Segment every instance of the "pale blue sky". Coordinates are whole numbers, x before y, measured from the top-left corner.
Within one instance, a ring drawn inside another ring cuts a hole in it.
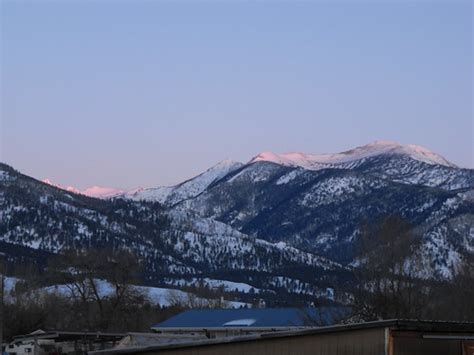
[[[150,186],[175,183],[199,173],[218,161],[228,158],[245,161],[262,151],[336,152],[379,139],[423,145],[462,166],[474,168],[473,148],[472,45],[472,1],[351,1],[263,2],[59,1],[3,1],[1,19],[2,64],[1,111],[1,160],[30,175],[81,188],[94,184],[119,187]]]

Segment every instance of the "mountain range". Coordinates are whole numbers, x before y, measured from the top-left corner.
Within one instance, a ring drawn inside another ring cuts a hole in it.
[[[190,280],[197,277],[242,282],[268,292],[324,295],[336,280],[346,279],[356,257],[355,248],[363,224],[373,224],[388,216],[395,215],[407,221],[421,241],[416,255],[424,260],[426,278],[450,278],[454,267],[465,257],[474,254],[474,170],[459,168],[439,155],[419,146],[378,141],[370,144],[337,154],[261,153],[246,163],[223,161],[197,176],[175,186],[120,191],[109,189],[99,199],[86,196],[88,190],[81,192],[71,188],[66,189],[25,176],[4,164],[0,165],[0,249],[11,261],[30,260],[42,265],[49,256],[68,248],[124,248],[132,251],[146,264],[146,282],[155,285],[176,284],[176,280]]]

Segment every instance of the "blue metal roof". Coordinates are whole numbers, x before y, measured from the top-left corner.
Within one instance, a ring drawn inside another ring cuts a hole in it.
[[[210,309],[188,310],[155,325],[151,328],[201,328],[224,327],[281,327],[302,326],[315,325],[315,321],[321,325],[329,325],[334,323],[337,319],[336,312],[341,313],[342,308],[260,308],[253,308],[251,309]]]

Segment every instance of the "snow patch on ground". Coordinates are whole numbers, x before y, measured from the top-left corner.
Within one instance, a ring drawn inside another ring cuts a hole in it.
[[[174,286],[184,287],[187,286],[194,286],[202,283],[203,286],[206,286],[212,289],[216,289],[223,288],[227,292],[234,292],[249,293],[251,289],[255,293],[260,293],[261,290],[250,285],[246,283],[235,282],[231,281],[207,278],[197,279],[199,278],[193,278],[191,279],[166,279],[164,283]]]
[[[188,298],[189,293],[178,289],[144,286],[137,286],[135,285],[131,287],[140,292],[153,304],[163,306],[170,306],[173,302],[181,300],[184,304]],[[114,294],[115,290],[112,284],[105,280],[95,279],[94,281],[100,297],[107,297]],[[41,288],[40,291],[57,294],[66,297],[71,295],[71,285],[62,284]],[[8,299],[15,286],[19,282],[23,282],[25,281],[14,277],[6,277],[4,280],[6,298]],[[246,303],[235,301],[226,301],[227,308],[238,308],[246,306],[250,306]],[[230,286],[234,283],[230,282],[226,285]],[[198,296],[196,300],[201,300]]]

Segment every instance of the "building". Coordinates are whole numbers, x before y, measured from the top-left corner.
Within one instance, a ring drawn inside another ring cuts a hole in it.
[[[120,333],[84,332],[54,331],[48,331],[38,330],[29,334],[14,337],[14,340],[5,347],[4,352],[9,355],[25,355],[29,354],[33,355],[54,354],[78,354],[93,350],[106,349],[115,347],[126,334]]]
[[[345,308],[328,307],[319,309],[313,308],[260,308],[238,309],[210,309],[188,310],[181,313],[152,327],[154,332],[169,336],[174,335],[191,335],[209,338],[213,338],[273,332],[276,331],[285,331],[297,329],[302,329],[310,327],[334,324],[337,320],[344,312]]]
[[[240,335],[232,337],[224,337],[171,344],[154,345],[90,352],[97,355],[118,354],[198,355],[204,354],[209,355],[219,354],[234,355],[240,354],[280,355],[381,355],[474,355],[474,323],[401,320],[389,320],[346,325],[327,326],[247,335]]]

